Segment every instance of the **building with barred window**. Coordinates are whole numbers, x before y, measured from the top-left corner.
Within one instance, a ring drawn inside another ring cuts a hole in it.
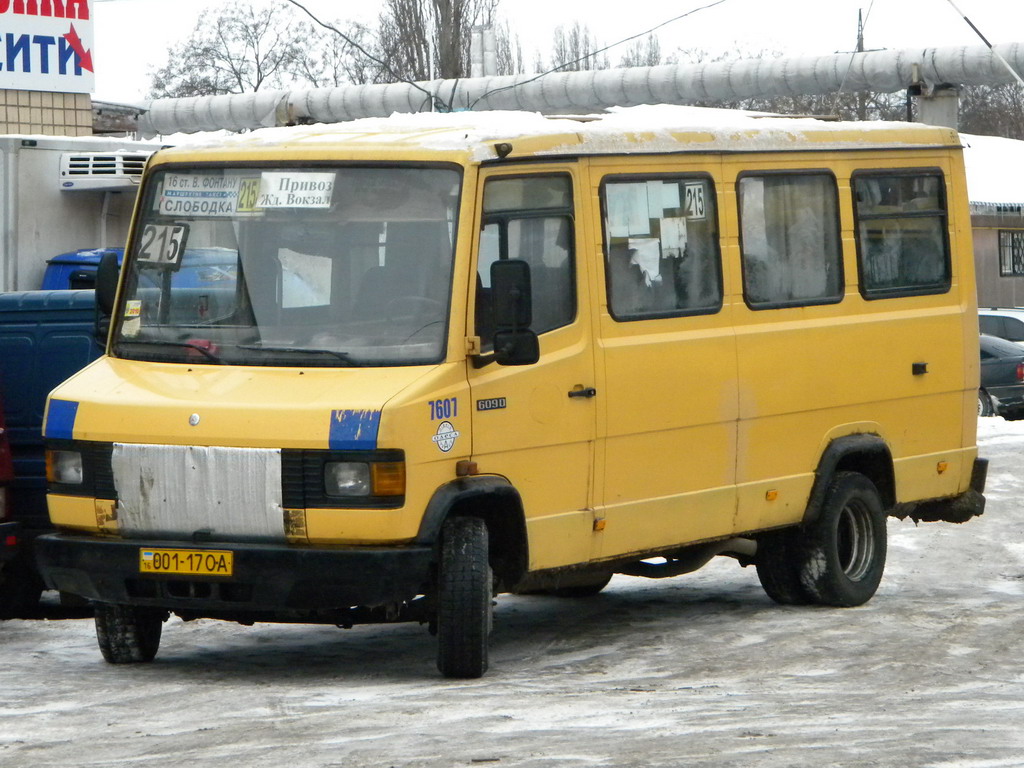
[[[971,209],[979,307],[1024,307],[1024,141],[985,136],[961,135],[965,148],[968,188]]]

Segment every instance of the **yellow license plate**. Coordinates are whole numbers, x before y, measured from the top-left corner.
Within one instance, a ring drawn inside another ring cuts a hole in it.
[[[233,575],[233,552],[217,550],[159,549],[150,549],[142,548],[139,552],[139,573],[228,576]]]

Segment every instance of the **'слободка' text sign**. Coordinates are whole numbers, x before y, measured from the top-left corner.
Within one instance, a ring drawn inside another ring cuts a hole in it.
[[[296,171],[265,171],[242,175],[232,174],[168,173],[164,176],[161,190],[156,202],[157,209],[162,215],[201,217],[232,216],[242,214],[256,215],[269,209],[286,208],[327,208],[331,206],[336,173],[332,172]]]

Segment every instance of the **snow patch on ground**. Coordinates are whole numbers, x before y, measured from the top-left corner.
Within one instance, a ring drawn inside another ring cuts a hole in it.
[[[115,768],[232,765],[250,768],[444,768],[481,765],[515,768],[590,766],[661,768],[797,767],[1017,768],[1024,745],[1024,675],[1020,667],[1024,620],[1024,516],[1019,489],[1024,461],[1024,423],[991,418],[979,422],[980,453],[990,459],[989,505],[983,517],[961,525],[890,520],[889,558],[880,590],[870,604],[852,609],[777,607],[763,593],[753,570],[721,557],[697,573],[657,582],[618,576],[600,596],[579,601],[533,596],[501,596],[496,609],[491,671],[481,681],[443,681],[434,670],[432,637],[416,625],[361,627],[345,631],[330,627],[261,625],[249,628],[213,621],[168,621],[160,654],[152,665],[112,666],[99,657],[91,619],[0,621],[0,768]]]

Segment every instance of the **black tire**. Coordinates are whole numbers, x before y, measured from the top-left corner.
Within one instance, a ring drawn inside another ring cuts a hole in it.
[[[759,538],[755,560],[756,573],[765,592],[774,602],[784,605],[809,605],[814,601],[800,580],[802,564],[799,552],[799,531],[791,529],[767,534]]]
[[[819,515],[813,523],[805,527],[800,538],[801,584],[815,604],[848,607],[860,605],[868,601],[875,593],[883,574],[887,548],[886,514],[876,487],[868,478],[856,472],[837,472],[830,483]]]
[[[989,417],[994,415],[994,409],[990,398],[983,389],[979,389],[978,396],[978,417]]]
[[[488,648],[492,617],[493,578],[489,562],[488,530],[482,519],[470,517],[457,517],[446,521],[442,533],[442,549],[437,588],[437,626],[438,644],[437,667],[444,676],[452,678],[479,678],[488,669]]]
[[[612,577],[612,572],[608,573],[596,579],[590,583],[556,588],[548,591],[548,594],[562,598],[583,598],[595,596],[601,592],[608,584]]]
[[[159,648],[163,623],[167,617],[167,612],[154,609],[128,605],[96,604],[94,614],[97,639],[103,658],[108,662],[114,664],[140,663],[151,662],[155,657]]]
[[[45,587],[39,574],[20,556],[0,567],[0,619],[26,618],[32,615],[38,608],[41,595]]]

